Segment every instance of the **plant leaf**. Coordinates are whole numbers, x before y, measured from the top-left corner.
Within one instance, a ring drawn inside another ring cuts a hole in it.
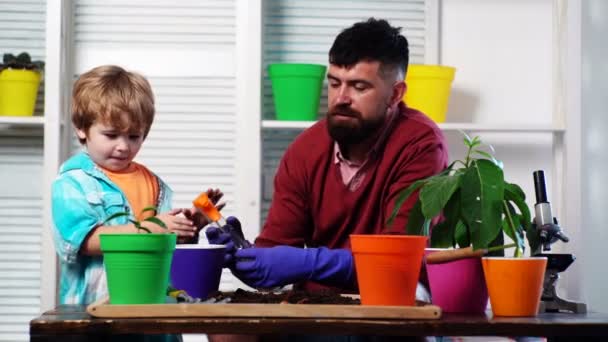
[[[446,205],[458,188],[459,188],[461,176],[459,173],[454,175],[447,175],[434,177],[428,181],[420,191],[420,200],[422,204],[422,212],[426,219],[431,219],[436,217]]]
[[[495,238],[501,230],[502,216],[503,211],[502,209],[504,193],[504,177],[502,169],[490,161],[482,159],[480,160],[474,160],[470,168],[466,170],[461,182],[461,202],[463,218],[470,230],[470,239],[474,249],[486,248]]]
[[[423,235],[423,232],[425,219],[422,213],[420,200],[417,200],[412,208],[409,213],[408,220],[406,228],[406,235]]]
[[[156,217],[149,217],[143,220],[144,221],[151,222],[156,224],[161,227],[165,229],[168,229],[165,223]]]
[[[400,192],[397,196],[393,210],[391,214],[386,223],[386,227],[391,227],[395,219],[398,214],[400,209],[403,204],[410,196],[413,192],[417,190],[428,181],[433,177],[430,177],[416,181],[406,188]]]
[[[426,218],[423,224],[423,233],[422,235],[427,237],[430,236],[430,230],[431,220]]]
[[[509,209],[511,217],[515,226],[514,232],[511,231],[508,226],[509,222],[508,221],[508,217],[504,218],[502,223],[503,231],[522,251],[525,250],[525,243],[523,234],[523,230],[521,224],[522,215],[518,215],[513,205],[507,202],[507,205]]]
[[[463,141],[465,146],[469,148],[472,146],[472,140],[469,135],[465,132],[461,130],[459,130],[460,132],[463,136]]]
[[[457,161],[452,161],[445,170],[441,171],[443,172],[439,174],[441,175],[446,174],[449,174],[450,170],[451,172],[453,168]]]
[[[504,246],[504,233],[503,235],[501,231],[496,237],[488,246],[489,248],[497,246]],[[504,256],[504,248],[499,248],[499,249],[489,252],[485,255],[490,256]]]
[[[448,201],[443,209],[444,220],[433,228],[431,232],[431,247],[447,247],[455,245],[455,231],[457,224],[460,219],[460,195],[456,189],[456,192]]]
[[[454,230],[454,240],[458,246],[462,248],[470,246],[471,244],[469,229],[463,221],[459,220]]]
[[[140,225],[138,226],[138,230],[143,230],[150,234],[152,233],[149,229]]]
[[[142,214],[146,212],[151,211],[154,213],[156,212],[157,208],[153,206],[148,206],[141,210],[141,212]]]
[[[525,201],[525,194],[521,188],[518,185],[510,183],[505,183],[505,199],[510,202],[513,202],[518,209],[521,214],[521,223],[526,231],[530,229],[531,223],[531,216],[529,208]]]
[[[127,216],[128,218],[129,214],[128,212],[118,212],[111,215],[106,219],[103,222],[104,224],[118,217]]]
[[[470,148],[473,149],[475,147],[480,145],[481,144],[481,140],[479,136],[475,136],[472,141],[471,144]]]
[[[17,62],[24,64],[27,64],[31,63],[31,58],[29,54],[25,52],[21,52],[17,57]]]
[[[476,149],[475,151],[474,149],[474,153],[478,154],[490,160],[494,160],[494,157],[489,153],[482,150],[480,150]]]
[[[455,226],[447,223],[448,222],[444,221],[434,226],[431,232],[431,240],[430,245],[434,248],[448,248],[454,246],[454,238],[453,240]]]
[[[530,254],[533,255],[536,253],[540,253],[541,243],[539,234],[536,228],[535,224],[531,224],[529,228],[527,228],[525,232],[526,236],[526,238],[530,247]]]

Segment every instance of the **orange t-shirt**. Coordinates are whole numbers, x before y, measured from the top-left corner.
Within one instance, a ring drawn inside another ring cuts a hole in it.
[[[159,185],[155,176],[144,166],[135,162],[131,162],[130,166],[126,170],[118,172],[110,171],[106,169],[102,169],[105,174],[123,191],[133,211],[134,216],[138,221],[155,215],[154,211],[147,211],[142,214],[141,211],[145,208],[151,206],[156,206],[159,192]]]

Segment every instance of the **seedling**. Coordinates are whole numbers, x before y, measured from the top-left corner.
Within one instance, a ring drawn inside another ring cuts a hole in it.
[[[12,54],[8,53],[3,55],[3,63],[0,64],[0,72],[4,69],[22,69],[36,71],[40,71],[44,69],[44,61],[32,61],[30,56],[27,52],[23,52],[16,56]]]
[[[525,202],[525,193],[518,185],[505,181],[502,162],[495,158],[493,148],[487,144],[489,152],[481,149],[482,143],[478,136],[471,138],[463,132],[465,145],[467,150],[464,160],[456,160],[439,174],[415,182],[401,192],[396,201],[395,206],[386,226],[390,227],[400,208],[410,195],[419,189],[419,197],[410,213],[406,230],[407,234],[431,236],[431,246],[436,247],[458,246],[462,248],[472,246],[473,250],[485,249],[501,253],[504,248],[515,247],[514,257],[523,257],[524,245],[524,231],[531,232],[531,219],[529,209]],[[443,220],[430,231],[431,221],[443,213]],[[512,244],[504,245],[503,232],[512,240]],[[535,234],[526,234],[532,247]]]
[[[151,222],[165,229],[168,229],[165,223],[156,217],[152,216],[141,221],[130,218],[129,217],[128,221],[134,224],[137,229],[138,233],[142,230],[148,233],[153,233],[149,229],[141,225],[141,222]],[[130,217],[132,215],[128,212],[118,212],[113,214],[104,221],[104,224],[116,218],[124,216]],[[153,206],[145,207],[141,212],[141,214],[151,211],[154,213],[156,212],[157,208]]]

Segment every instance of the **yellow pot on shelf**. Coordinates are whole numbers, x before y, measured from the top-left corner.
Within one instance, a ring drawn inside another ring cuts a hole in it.
[[[407,85],[406,92],[404,96],[404,100],[407,106],[418,110],[430,117],[434,121],[438,123],[445,122],[450,92],[456,69],[452,67],[435,65],[428,65],[410,64],[408,68],[405,81]]]
[[[30,70],[14,69],[5,69],[0,72],[0,115],[9,116],[33,116],[41,77],[40,72]]]

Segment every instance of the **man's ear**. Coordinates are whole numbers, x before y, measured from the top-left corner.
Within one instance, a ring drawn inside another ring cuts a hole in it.
[[[391,109],[395,107],[402,101],[407,89],[407,85],[404,81],[400,81],[393,84],[392,93],[389,104],[390,104]]]

